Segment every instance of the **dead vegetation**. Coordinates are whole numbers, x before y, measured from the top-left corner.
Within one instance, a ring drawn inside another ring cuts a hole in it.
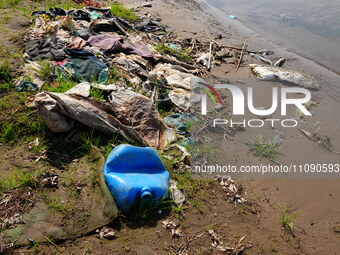
[[[10,192],[3,193],[0,198],[0,219],[1,229],[13,228],[18,224],[24,224],[23,220],[22,218],[24,214],[28,212],[32,209],[34,205],[36,200],[36,196],[32,188],[26,187],[28,188],[18,188]]]

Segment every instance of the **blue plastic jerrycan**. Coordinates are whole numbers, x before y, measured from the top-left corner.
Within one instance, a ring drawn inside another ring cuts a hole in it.
[[[169,173],[166,169],[157,153],[154,149],[148,147],[144,148],[124,144],[118,146],[112,150],[108,157],[104,167],[104,176],[109,189],[113,195],[119,209],[126,210],[130,208],[136,202],[141,202],[152,201],[152,203],[158,203],[164,198],[168,198]]]

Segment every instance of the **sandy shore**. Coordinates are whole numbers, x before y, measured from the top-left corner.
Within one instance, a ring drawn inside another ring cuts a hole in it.
[[[319,106],[312,109],[313,116],[306,119],[300,124],[311,127],[316,123],[321,123],[319,132],[330,137],[335,150],[340,150],[340,121],[338,117],[340,112],[340,76],[310,60],[297,55],[287,49],[264,40],[237,20],[229,20],[225,14],[201,1],[173,1],[169,0],[163,1],[152,1],[153,8],[143,10],[162,17],[162,22],[176,29],[176,33],[181,37],[187,38],[195,37],[204,40],[215,39],[220,33],[224,38],[220,40],[216,39],[219,44],[241,47],[245,39],[248,45],[247,49],[257,51],[264,48],[274,51],[275,55],[286,58],[285,68],[307,73],[315,77],[321,85],[321,90],[312,93],[312,99],[318,102]],[[247,189],[248,194],[268,203],[267,213],[271,212],[268,206],[289,206],[302,212],[297,222],[305,232],[303,246],[307,254],[338,254],[339,246],[338,240],[339,236],[334,234],[331,226],[339,221],[340,204],[337,199],[340,193],[339,179],[311,179],[301,175],[298,180],[291,176],[284,176],[278,179],[263,179],[243,180],[244,185]],[[278,161],[284,164],[294,163],[298,164],[313,163],[339,163],[339,156],[322,149],[315,143],[307,139],[296,129],[281,129],[286,135],[286,140],[279,149],[280,154]],[[259,130],[250,130],[235,135],[235,141],[225,143],[222,149],[216,152],[217,157],[225,158],[236,165],[248,164],[259,164],[259,159],[251,154],[245,143],[260,133],[265,137],[269,139],[273,137],[273,131],[270,127]],[[270,88],[273,84],[257,81],[246,65],[255,61],[246,55],[240,69],[236,72],[234,66],[224,65],[213,68],[211,74],[228,80],[232,83],[251,83],[259,86],[260,94],[260,100],[266,101],[269,96]],[[269,225],[276,221],[277,217],[266,214],[265,220]]]

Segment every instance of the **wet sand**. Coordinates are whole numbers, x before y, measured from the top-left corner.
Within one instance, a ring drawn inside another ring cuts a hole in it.
[[[234,23],[241,21],[261,36],[279,45],[286,46],[298,54],[336,71],[339,75],[340,71],[339,58],[340,60],[340,24],[338,16],[340,5],[338,1],[331,0],[326,2],[321,0],[300,0],[296,1],[290,0],[284,0],[277,2],[269,0],[257,0],[250,2],[246,0],[235,1],[229,0],[204,0],[208,3],[225,12],[225,17],[232,15],[236,15],[239,20],[235,20]]]

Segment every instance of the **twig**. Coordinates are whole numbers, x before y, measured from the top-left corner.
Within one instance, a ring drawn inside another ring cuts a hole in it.
[[[240,48],[232,46],[227,46],[221,45],[221,48],[226,48],[238,50],[242,50],[242,48]],[[244,48],[244,52],[251,53],[258,53],[255,51],[245,50]]]
[[[160,56],[158,60],[159,62],[163,62],[168,63],[175,65],[179,65],[190,70],[192,70],[196,69],[196,67],[192,65],[182,62],[179,61],[171,58],[169,57],[164,56]]]
[[[130,36],[128,34],[120,24],[114,19],[112,19],[112,21],[114,24],[119,30],[123,35],[128,36]]]
[[[211,66],[211,62],[212,50],[212,46],[213,42],[211,42],[209,48],[209,55],[207,69],[210,70]]]
[[[37,110],[35,110],[31,112],[26,116],[29,116],[39,111]]]
[[[241,63],[244,53],[246,46],[246,39],[243,44],[243,45],[240,57],[238,61],[237,67],[236,68],[236,72],[239,68]]]
[[[154,86],[154,89],[151,96],[151,100],[153,104],[155,104],[157,96],[156,97],[157,89],[156,91],[156,86]]]
[[[212,42],[214,42],[219,48],[220,46],[220,45],[216,40],[209,38],[211,37],[204,36],[203,37],[208,39]]]
[[[56,244],[52,241],[46,236],[44,236],[47,241],[51,244],[56,247]]]
[[[242,48],[237,47],[233,46],[222,45],[218,46],[221,48],[225,48],[238,50],[242,50]],[[207,46],[210,44],[208,43],[196,43],[196,46]],[[254,53],[254,54],[258,53],[258,52],[250,50],[246,50],[245,48],[244,52],[249,53]]]

